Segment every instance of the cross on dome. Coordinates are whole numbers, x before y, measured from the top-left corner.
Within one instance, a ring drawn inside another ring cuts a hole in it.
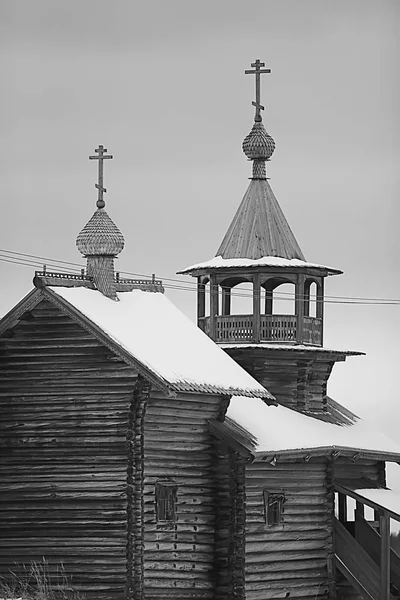
[[[107,191],[103,186],[103,161],[106,159],[113,159],[113,155],[107,155],[107,149],[102,146],[104,145],[99,145],[99,147],[94,151],[99,154],[94,156],[89,156],[89,160],[98,160],[98,183],[94,185],[97,190],[98,188],[98,199],[96,204],[98,208],[105,208],[105,203],[103,197],[103,193]]]
[[[260,103],[261,85],[261,80],[260,75],[266,73],[271,73],[271,69],[264,69],[261,67],[265,67],[265,63],[261,62],[258,58],[254,63],[251,63],[251,67],[254,67],[254,69],[245,70],[245,74],[255,74],[256,92],[256,101],[251,104],[256,107],[255,121],[261,121],[261,116],[260,111],[264,110],[264,106]]]

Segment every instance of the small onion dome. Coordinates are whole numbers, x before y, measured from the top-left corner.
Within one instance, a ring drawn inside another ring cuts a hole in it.
[[[267,132],[261,120],[256,120],[251,131],[244,140],[242,145],[243,151],[247,157],[251,160],[259,159],[264,160],[270,160],[275,148],[275,143],[272,137]]]
[[[103,208],[99,208],[94,214],[79,234],[76,241],[77,248],[83,256],[98,255],[115,256],[119,254],[124,247],[124,237],[120,231]]]

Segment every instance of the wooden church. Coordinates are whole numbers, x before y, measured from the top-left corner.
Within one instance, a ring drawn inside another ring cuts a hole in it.
[[[77,247],[88,263],[81,275],[37,271],[33,290],[0,321],[0,474],[0,575],[5,578],[44,558],[54,586],[61,563],[73,587],[92,600],[273,600],[283,598],[365,600],[387,600],[400,596],[400,559],[389,547],[389,519],[400,520],[395,494],[385,486],[385,461],[400,462],[400,446],[327,396],[327,381],[335,363],[357,353],[323,348],[324,279],[341,271],[306,261],[269,184],[265,168],[276,146],[261,122],[260,77],[265,65],[258,60],[252,66],[256,81],[255,120],[242,148],[254,165],[250,184],[215,258],[180,271],[198,278],[198,327],[181,314],[165,296],[161,280],[124,280],[114,270],[114,260],[125,244],[122,234],[104,209],[103,160],[110,157],[101,145],[96,151],[99,168],[97,209],[77,237]],[[245,282],[253,287],[251,314],[232,314],[234,288]],[[276,292],[287,283],[295,288],[295,314],[276,314]]]

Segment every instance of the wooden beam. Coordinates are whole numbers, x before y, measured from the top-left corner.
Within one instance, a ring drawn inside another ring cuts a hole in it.
[[[338,494],[338,501],[339,517],[339,521],[344,524],[347,522],[347,497],[344,493],[340,492]]]
[[[214,341],[216,338],[216,320],[218,313],[218,285],[216,281],[216,277],[215,274],[211,274],[210,277],[210,336]]]
[[[380,600],[390,600],[390,520],[388,515],[383,510],[380,514],[380,530],[381,542],[380,565]]]
[[[260,274],[256,273],[253,277],[253,341],[257,343],[260,341],[260,309],[261,297]]]

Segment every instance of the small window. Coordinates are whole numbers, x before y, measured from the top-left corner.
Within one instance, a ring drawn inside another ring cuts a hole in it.
[[[156,494],[156,508],[157,522],[174,522],[176,515],[176,508],[177,486],[175,483],[169,482],[157,482],[155,490]]]
[[[275,526],[279,525],[283,523],[283,506],[285,499],[285,495],[281,492],[269,492],[266,490],[263,491],[264,499],[265,521],[268,526]]]

